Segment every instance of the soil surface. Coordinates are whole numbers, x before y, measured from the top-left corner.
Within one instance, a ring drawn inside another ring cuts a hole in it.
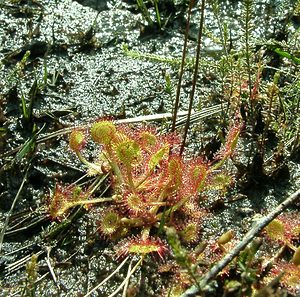
[[[104,240],[97,234],[97,211],[87,212],[79,208],[72,213],[72,219],[62,224],[51,221],[47,213],[47,199],[56,183],[72,183],[85,176],[80,182],[89,182],[84,168],[68,147],[68,133],[74,127],[88,125],[101,117],[110,117],[120,121],[126,119],[149,121],[152,114],[162,118],[152,122],[163,131],[170,128],[171,121],[165,114],[172,113],[181,58],[186,20],[186,8],[181,1],[161,1],[162,30],[155,21],[155,9],[149,5],[149,11],[155,25],[150,26],[137,8],[135,1],[108,0],[71,1],[28,1],[0,1],[0,72],[0,119],[1,129],[0,152],[1,156],[0,183],[0,214],[2,234],[0,268],[0,296],[84,296],[118,267],[113,248],[114,244]],[[250,228],[256,218],[269,212],[287,196],[299,189],[300,179],[299,151],[292,155],[288,153],[278,173],[267,180],[260,169],[240,187],[233,188],[230,199],[224,199],[212,190],[204,205],[214,213],[203,224],[203,239],[216,238],[231,228],[239,239]],[[212,108],[212,113],[205,112],[200,121],[195,118],[188,139],[187,155],[215,151],[209,146],[218,145],[215,135],[220,132],[214,126],[226,110],[222,105],[222,82],[215,65],[222,55],[222,48],[212,36],[220,36],[219,27],[211,5],[207,5],[200,69],[194,106],[195,113]],[[255,7],[253,36],[263,43],[269,38],[280,40],[280,36],[286,34],[293,26],[290,20],[292,6],[282,3],[278,5],[270,1],[260,1]],[[167,284],[167,278],[157,273],[158,264],[149,257],[131,278],[127,296],[159,296]],[[192,9],[192,19],[188,42],[188,63],[183,79],[179,111],[186,111],[192,83],[192,69],[196,49],[200,10],[198,4]],[[242,46],[242,21],[243,7],[241,1],[220,1],[220,19],[229,24],[231,47],[237,50]],[[115,291],[127,274],[127,265],[95,292],[90,296],[107,296]],[[34,263],[33,255],[38,255],[38,274],[35,287],[35,295],[29,295],[25,288],[30,285],[28,267],[28,262]],[[238,147],[239,161],[246,163],[249,142],[241,140]],[[171,93],[167,91],[166,77],[170,78]],[[90,146],[90,159],[98,153]],[[236,173],[236,168],[231,165],[232,174]],[[103,184],[103,192],[110,193]],[[178,132],[182,131],[182,126],[178,125]]]

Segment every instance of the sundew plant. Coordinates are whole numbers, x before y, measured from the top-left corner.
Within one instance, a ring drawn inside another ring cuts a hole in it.
[[[128,273],[127,277],[115,292],[116,295],[125,285],[129,278],[148,259],[160,263],[157,268],[160,273],[169,273],[180,282],[174,286],[168,284],[162,294],[168,296],[172,294],[178,296],[194,283],[201,291],[201,275],[207,272],[207,268],[221,260],[225,254],[233,248],[236,242],[234,233],[231,229],[218,238],[206,241],[201,240],[202,223],[212,214],[203,206],[207,191],[212,190],[225,194],[228,188],[234,184],[234,179],[226,164],[230,159],[234,160],[235,150],[244,127],[240,116],[237,113],[228,130],[226,140],[212,160],[180,153],[182,139],[175,133],[160,133],[157,128],[144,124],[119,124],[111,120],[104,119],[96,122],[87,129],[74,128],[69,137],[69,146],[86,168],[87,176],[98,177],[100,181],[107,180],[111,189],[109,197],[93,197],[99,184],[85,188],[74,185],[57,184],[48,202],[48,213],[51,219],[63,225],[70,215],[74,207],[79,206],[85,207],[87,211],[94,210],[98,237],[114,245],[115,261],[122,261],[121,266],[129,259],[138,259],[137,263]],[[269,257],[264,263],[254,258],[259,246],[250,247],[242,252],[236,261],[242,281],[248,281],[247,287],[240,292],[253,292],[252,286],[259,274],[267,273],[268,277],[264,278],[264,283],[273,278],[280,277],[281,270],[287,270],[286,274],[281,280],[281,284],[293,292],[297,291],[299,275],[299,248],[294,244],[300,229],[300,219],[295,215],[283,215],[272,221],[265,229],[266,238],[271,245],[275,240],[294,253],[290,263],[280,261],[266,270]],[[89,162],[91,151],[87,148],[89,142],[93,143],[96,151],[96,158]],[[219,273],[225,281],[234,266],[230,266]],[[104,283],[102,282],[86,295],[87,296]]]
[[[180,137],[174,133],[159,134],[156,128],[147,125],[133,126],[122,124],[117,125],[112,121],[102,120],[93,124],[89,131],[76,129],[71,133],[69,143],[70,147],[86,167],[89,175],[105,175],[109,173],[109,179],[112,189],[111,197],[93,199],[91,193],[75,186],[57,185],[49,203],[49,214],[53,219],[61,220],[67,215],[70,208],[79,205],[90,205],[94,203],[107,202],[104,210],[99,217],[99,232],[105,239],[112,240],[125,238],[116,250],[119,257],[132,253],[145,255],[149,253],[156,254],[163,259],[168,249],[163,236],[158,236],[158,230],[172,226],[181,233],[185,242],[197,242],[201,226],[201,220],[206,212],[198,206],[203,198],[200,193],[210,188],[224,190],[232,181],[230,175],[222,171],[222,166],[233,153],[241,130],[241,123],[238,119],[232,124],[226,142],[213,161],[208,161],[204,158],[183,156],[179,153]],[[98,156],[94,162],[87,161],[84,155],[85,145],[89,138],[100,147]],[[133,230],[139,230],[137,235]]]
[[[110,197],[93,198],[91,189],[82,189],[75,185],[66,185],[58,184],[49,200],[48,213],[53,220],[62,221],[66,218],[73,207],[80,205],[90,207],[95,204],[101,203],[101,210],[97,217],[99,236],[104,239],[115,242],[116,259],[122,259],[128,256],[138,255],[142,260],[148,255],[162,262],[166,261],[172,252],[171,246],[179,240],[186,244],[195,244],[199,241],[202,221],[207,215],[207,210],[201,206],[201,202],[204,198],[203,192],[211,188],[226,193],[226,188],[232,184],[232,177],[223,168],[224,163],[231,157],[237,144],[242,127],[242,121],[237,117],[233,122],[228,133],[227,141],[216,155],[213,161],[209,161],[202,157],[187,156],[180,154],[181,138],[175,133],[160,134],[155,127],[147,125],[134,125],[117,124],[109,120],[101,120],[94,123],[89,130],[76,129],[70,134],[69,145],[72,150],[86,167],[88,175],[109,176],[109,180],[112,190]],[[87,160],[86,144],[91,139],[97,146],[97,158],[92,162]]]

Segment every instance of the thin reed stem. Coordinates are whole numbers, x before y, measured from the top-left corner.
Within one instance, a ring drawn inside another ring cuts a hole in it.
[[[185,125],[183,140],[181,146],[180,150],[180,154],[182,154],[184,150],[186,142],[187,135],[189,128],[191,115],[193,104],[196,86],[196,85],[198,74],[200,57],[201,43],[202,36],[203,34],[204,18],[205,0],[202,0],[201,7],[201,11],[200,24],[198,34],[198,42],[197,47],[195,64],[195,68],[193,76],[192,89],[190,95],[189,101],[189,105],[187,119]]]
[[[182,79],[184,71],[184,67],[187,49],[187,43],[190,26],[191,11],[194,4],[194,0],[190,0],[188,12],[186,25],[184,39],[184,43],[183,47],[181,64],[180,69],[177,87],[176,96],[173,113],[173,119],[172,123],[171,132],[174,132],[176,123],[180,99],[180,94],[182,82]]]

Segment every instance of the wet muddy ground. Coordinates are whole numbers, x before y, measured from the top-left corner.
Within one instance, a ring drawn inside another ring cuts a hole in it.
[[[156,27],[150,29],[133,1],[108,0],[104,1],[6,1],[0,2],[0,39],[1,79],[0,115],[1,131],[0,207],[1,229],[5,226],[6,217],[10,216],[1,247],[0,274],[0,296],[25,296],[24,289],[28,283],[25,267],[33,254],[38,255],[38,275],[35,296],[83,296],[113,271],[119,264],[115,259],[112,243],[102,240],[96,233],[97,212],[86,213],[78,210],[72,214],[73,220],[65,225],[62,232],[46,215],[45,202],[56,181],[72,183],[85,174],[84,168],[69,150],[67,134],[69,128],[89,124],[95,120],[107,116],[119,120],[143,116],[172,113],[183,42],[185,23],[185,8],[179,0],[175,6],[166,1],[166,6],[161,8],[164,28],[160,31]],[[250,183],[243,194],[247,197],[229,202],[215,197],[213,192],[207,202],[207,207],[215,211],[203,225],[203,238],[220,235],[231,228],[241,235],[249,228],[255,215],[267,213],[285,197],[299,188],[300,169],[297,153],[287,160],[279,176],[264,184],[258,181],[256,189]],[[212,39],[211,34],[218,34],[218,26],[210,5],[206,12],[206,32],[203,39],[202,57],[194,110],[198,111],[215,106],[214,112],[203,117],[207,122],[196,122],[189,137],[189,152],[196,153],[214,138],[215,131],[213,126],[224,109],[219,106],[221,102],[221,79],[218,75],[216,61],[222,56],[222,47]],[[254,36],[260,39],[277,38],[296,28],[290,20],[292,6],[284,3],[276,4],[271,1],[261,1],[255,5]],[[157,265],[149,258],[131,279],[128,296],[158,296],[166,284],[166,279],[157,274]],[[242,24],[241,20],[242,4],[238,1],[228,1],[220,5],[220,15],[229,23],[231,46],[236,49],[241,48]],[[196,5],[193,10],[191,28],[188,43],[190,65],[187,65],[182,86],[180,110],[186,111],[191,82],[199,19],[199,9]],[[109,296],[126,277],[127,269],[123,270],[90,296]],[[164,118],[155,123],[163,130],[170,128],[170,120]],[[166,76],[170,78],[172,93],[166,91]],[[240,151],[248,151],[248,143],[241,143]],[[233,195],[244,197],[236,190]],[[199,136],[199,130],[206,133]]]

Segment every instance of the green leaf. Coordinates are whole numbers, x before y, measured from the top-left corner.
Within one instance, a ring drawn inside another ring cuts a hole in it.
[[[156,152],[151,158],[148,164],[149,169],[150,171],[154,170],[157,165],[162,161],[166,154],[167,155],[169,152],[169,147],[170,146],[166,145],[165,146]]]
[[[291,60],[297,64],[300,64],[300,58],[298,58],[286,51],[284,51],[279,48],[276,48],[272,50],[279,55],[279,56],[284,57],[290,60]]]

